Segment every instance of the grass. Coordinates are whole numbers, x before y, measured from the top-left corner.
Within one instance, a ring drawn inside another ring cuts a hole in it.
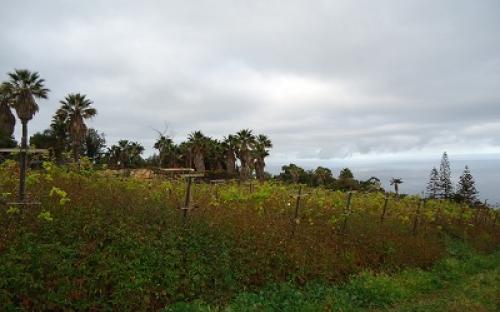
[[[451,242],[452,247],[455,251],[455,256],[440,261],[429,270],[415,269],[407,269],[392,275],[372,273],[368,271],[353,277],[343,284],[335,285],[320,283],[313,283],[301,288],[290,284],[279,284],[270,286],[256,293],[241,293],[225,307],[209,306],[202,303],[181,303],[168,307],[164,311],[318,311],[475,311],[500,311],[500,252],[481,256],[458,242]]]

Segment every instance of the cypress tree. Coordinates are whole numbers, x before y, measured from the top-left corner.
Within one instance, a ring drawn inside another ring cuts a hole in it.
[[[450,163],[448,157],[447,152],[444,152],[442,156],[439,173],[439,190],[440,190],[439,194],[440,198],[447,199],[449,199],[453,197],[453,186],[451,180],[451,176]]]
[[[474,203],[477,199],[478,192],[475,186],[475,181],[467,165],[465,169],[459,180],[457,189],[457,194],[460,199],[470,204]]]
[[[427,185],[427,197],[433,199],[437,198],[439,194],[440,190],[440,183],[439,174],[438,170],[434,167],[431,171],[429,181]]]

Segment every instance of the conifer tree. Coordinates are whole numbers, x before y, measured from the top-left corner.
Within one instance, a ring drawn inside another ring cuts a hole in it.
[[[440,198],[447,199],[449,199],[453,197],[453,186],[451,180],[451,176],[450,163],[448,157],[447,152],[444,152],[442,156],[439,173],[439,190],[440,190],[439,194]]]
[[[427,185],[427,197],[433,199],[437,198],[439,194],[440,190],[440,183],[439,174],[438,170],[434,167],[431,171],[429,181]]]
[[[457,190],[457,197],[462,200],[470,204],[474,203],[477,199],[478,192],[475,186],[475,181],[467,165],[465,169],[459,180]]]

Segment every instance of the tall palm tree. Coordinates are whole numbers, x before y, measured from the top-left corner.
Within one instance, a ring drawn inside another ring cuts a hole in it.
[[[229,136],[225,137],[222,143],[222,146],[225,151],[226,170],[229,175],[232,175],[236,173],[236,158],[237,140],[236,136],[232,135],[227,135]]]
[[[271,140],[265,135],[260,134],[256,138],[254,146],[253,154],[254,160],[255,158],[254,164],[257,178],[262,181],[265,179],[265,157],[269,156],[269,149],[273,147]]]
[[[27,124],[39,110],[39,107],[34,98],[41,99],[46,99],[48,96],[49,89],[45,88],[44,79],[41,79],[38,73],[23,69],[17,69],[12,72],[8,73],[10,80],[4,84],[12,98],[12,106],[15,110],[18,117],[21,121],[22,127],[21,151],[20,174],[20,188],[19,195],[20,201],[24,201],[25,191],[26,155],[28,132]]]
[[[57,116],[67,124],[71,135],[73,148],[73,155],[75,163],[79,163],[81,146],[86,134],[87,128],[85,124],[85,120],[94,117],[97,113],[96,109],[90,106],[94,103],[84,95],[79,93],[71,93],[66,96],[64,100],[60,101],[61,105],[62,105],[56,113]]]
[[[10,90],[8,84],[2,83],[0,86],[0,144],[5,144],[9,145],[4,147],[10,147],[10,145],[6,143],[11,140],[13,135],[16,121],[14,115],[11,110],[11,106],[12,98]]]
[[[201,172],[205,172],[205,165],[204,154],[206,153],[208,145],[207,146],[208,138],[200,131],[196,131],[188,135],[188,142],[191,148],[194,158],[194,162],[195,170]]]
[[[237,153],[236,151],[237,156],[240,160],[241,163],[240,178],[244,180],[250,177],[251,173],[251,151],[253,148],[256,141],[254,134],[253,136],[252,130],[247,129],[243,129],[236,133],[237,147]]]
[[[399,184],[402,184],[403,182],[404,181],[400,178],[396,178],[392,177],[390,181],[390,185],[394,185],[395,191],[396,196],[399,196]]]

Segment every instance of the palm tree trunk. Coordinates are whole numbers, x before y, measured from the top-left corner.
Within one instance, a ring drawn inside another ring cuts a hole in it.
[[[26,120],[22,120],[22,135],[21,142],[20,165],[20,176],[19,199],[22,203],[25,199],[25,180],[26,176],[27,158],[27,138],[28,132],[27,125],[28,121]]]
[[[236,159],[233,151],[228,151],[227,156],[226,162],[227,172],[229,174],[234,174],[236,170],[235,167],[235,165]]]
[[[164,152],[160,152],[159,155],[159,166],[157,167],[162,168],[164,161]]]
[[[250,156],[248,151],[243,151],[245,152],[242,152],[241,164],[241,168],[240,175],[241,179],[244,180],[248,179],[250,176]]]
[[[243,158],[239,161],[241,161],[240,176],[241,181],[242,180],[246,180],[247,174],[247,167],[246,163]]]
[[[203,154],[198,152],[195,152],[194,159],[195,170],[200,172],[204,172],[205,170],[205,166],[204,161]]]
[[[75,163],[80,167],[80,142],[76,140],[75,141],[73,144],[73,151]]]
[[[265,164],[264,160],[261,158],[260,158],[256,160],[255,165],[255,169],[257,177],[260,181],[264,181],[265,180],[265,176],[264,172]]]

